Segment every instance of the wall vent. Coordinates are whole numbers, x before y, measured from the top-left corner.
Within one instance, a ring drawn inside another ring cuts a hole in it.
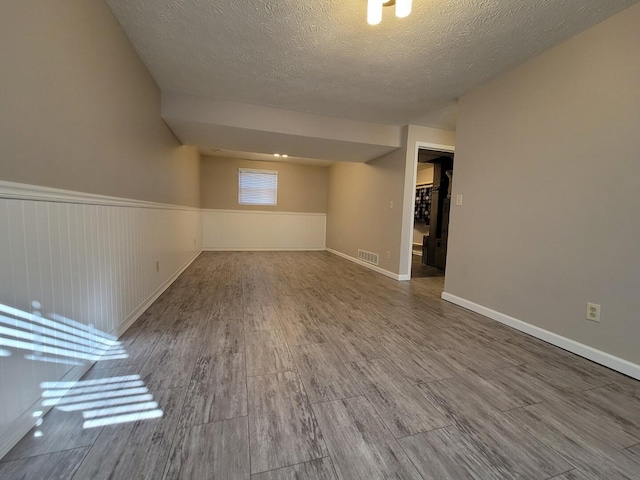
[[[378,265],[379,263],[379,256],[378,254],[358,249],[358,259],[363,261],[374,265]]]

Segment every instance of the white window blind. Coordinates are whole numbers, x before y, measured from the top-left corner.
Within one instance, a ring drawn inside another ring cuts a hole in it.
[[[239,204],[252,205],[277,205],[277,195],[278,171],[261,170],[239,169],[238,172],[239,197],[238,198]]]

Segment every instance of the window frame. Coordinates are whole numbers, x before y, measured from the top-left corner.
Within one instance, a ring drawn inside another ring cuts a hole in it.
[[[238,205],[251,206],[256,206],[273,207],[278,206],[278,186],[279,174],[278,170],[255,169],[251,168],[238,168]],[[269,203],[251,202],[243,201],[242,196],[243,190],[241,187],[242,175],[243,173],[260,174],[267,175],[275,177],[274,199],[274,203]]]

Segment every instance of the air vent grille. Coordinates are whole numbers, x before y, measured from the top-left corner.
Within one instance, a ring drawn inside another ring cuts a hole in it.
[[[375,253],[362,250],[358,249],[358,259],[370,264],[377,265],[379,264],[379,255]]]

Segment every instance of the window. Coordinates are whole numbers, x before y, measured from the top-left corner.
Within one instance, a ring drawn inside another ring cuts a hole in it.
[[[277,195],[278,171],[238,169],[238,189],[239,193],[238,200],[239,204],[250,205],[277,205]]]

